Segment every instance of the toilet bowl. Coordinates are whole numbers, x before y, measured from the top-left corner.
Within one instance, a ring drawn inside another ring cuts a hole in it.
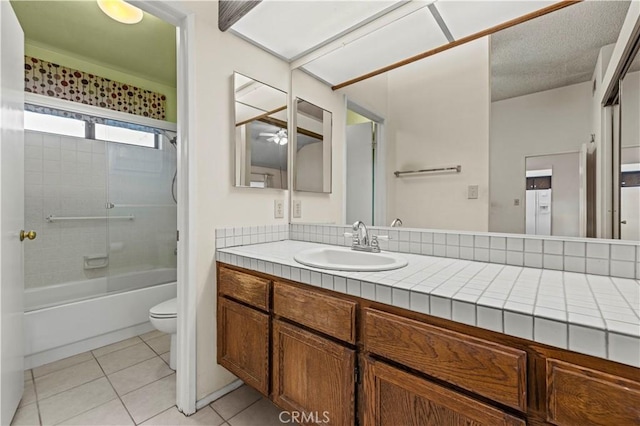
[[[171,335],[170,358],[170,368],[174,370],[176,369],[175,360],[177,324],[177,298],[172,298],[153,307],[149,310],[149,319],[152,325],[158,330],[167,333]]]

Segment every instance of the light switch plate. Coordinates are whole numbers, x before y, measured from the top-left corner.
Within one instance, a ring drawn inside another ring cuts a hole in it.
[[[468,188],[468,199],[478,199],[478,185],[469,185]]]
[[[293,218],[300,218],[302,217],[301,206],[301,200],[294,200],[293,203],[293,212],[292,214]]]
[[[282,200],[274,200],[274,218],[278,219],[284,217],[284,201]]]

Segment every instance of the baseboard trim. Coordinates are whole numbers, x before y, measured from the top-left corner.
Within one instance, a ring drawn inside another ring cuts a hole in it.
[[[196,404],[196,410],[199,410],[204,407],[208,405],[214,401],[229,393],[238,388],[244,384],[241,379],[235,381],[217,391],[214,392],[197,401]]]
[[[26,356],[24,360],[25,365],[25,369],[30,369],[98,348],[155,330],[149,321],[141,324],[136,325],[73,343]]]

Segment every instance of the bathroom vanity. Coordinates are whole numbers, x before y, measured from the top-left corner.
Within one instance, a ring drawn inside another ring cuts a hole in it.
[[[282,272],[293,267],[274,263],[266,270],[264,258],[247,250],[242,256],[219,252],[217,267],[218,279],[218,362],[286,411],[305,413],[306,424],[364,425],[440,425],[463,424],[494,425],[554,424],[559,425],[640,425],[640,368],[599,358],[419,312],[412,306],[405,308],[375,301],[358,287],[357,293],[347,286],[353,282],[328,270],[323,271],[298,265],[300,272],[316,275],[321,281],[307,280]]]

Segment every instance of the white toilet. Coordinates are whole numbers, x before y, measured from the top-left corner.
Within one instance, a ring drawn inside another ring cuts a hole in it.
[[[152,325],[158,330],[167,333],[171,335],[170,358],[170,368],[174,370],[176,369],[175,360],[177,324],[177,298],[174,298],[161,303],[153,307],[149,311],[149,319]]]

